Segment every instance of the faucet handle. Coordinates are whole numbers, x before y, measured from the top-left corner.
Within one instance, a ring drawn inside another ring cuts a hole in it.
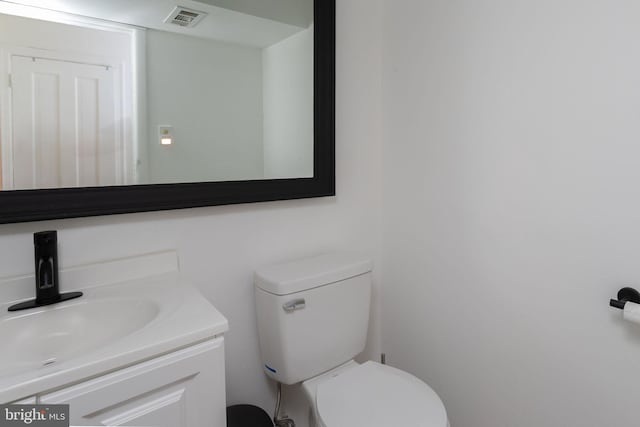
[[[42,232],[34,233],[34,246],[36,293],[36,300],[40,302],[52,302],[59,301],[60,297],[58,282],[57,238],[57,231],[44,231]]]
[[[82,292],[71,292],[62,294],[59,292],[58,275],[57,246],[57,235],[56,231],[44,231],[42,232],[34,233],[35,282],[36,288],[36,298],[32,300],[16,304],[8,308],[9,311],[15,311],[53,304],[68,300],[82,296]]]
[[[53,258],[49,257],[48,259],[39,259],[38,261],[36,285],[39,289],[48,289],[54,287],[54,275],[53,273],[54,269]]]

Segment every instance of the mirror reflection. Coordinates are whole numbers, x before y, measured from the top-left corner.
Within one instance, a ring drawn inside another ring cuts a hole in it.
[[[0,2],[0,121],[1,189],[8,190],[313,177],[313,0],[212,0],[190,1],[168,0],[23,0],[16,2]]]

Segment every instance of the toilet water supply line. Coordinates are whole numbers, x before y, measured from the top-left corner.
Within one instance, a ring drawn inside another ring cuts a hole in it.
[[[295,422],[286,415],[281,418],[279,414],[280,412],[281,401],[282,389],[282,384],[279,382],[277,382],[277,393],[276,406],[273,419],[276,427],[295,427]]]

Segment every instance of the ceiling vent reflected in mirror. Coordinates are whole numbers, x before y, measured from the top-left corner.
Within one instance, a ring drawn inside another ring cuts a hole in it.
[[[165,23],[169,23],[177,25],[183,27],[191,28],[196,26],[207,14],[206,12],[199,11],[187,8],[181,6],[177,6],[164,21]]]

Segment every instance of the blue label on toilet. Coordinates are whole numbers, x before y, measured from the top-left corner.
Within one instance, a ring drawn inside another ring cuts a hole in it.
[[[267,370],[273,373],[276,373],[276,370],[272,368],[265,364],[266,365],[264,365]]]

